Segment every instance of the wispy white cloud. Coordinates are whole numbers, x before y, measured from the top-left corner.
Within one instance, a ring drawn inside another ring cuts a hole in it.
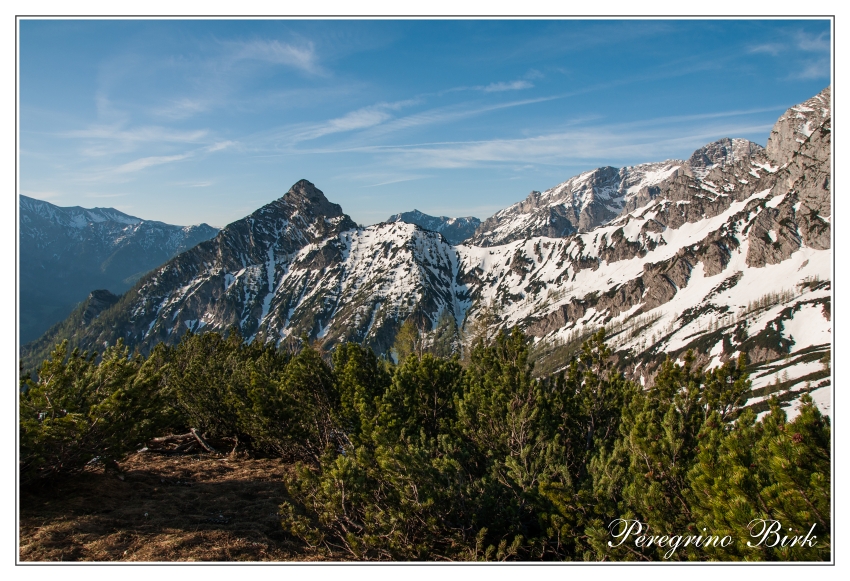
[[[510,81],[506,81],[492,82],[487,85],[459,86],[441,90],[434,94],[441,96],[451,93],[469,91],[481,91],[489,93],[533,88],[534,86],[529,80],[543,77],[543,74],[533,69],[521,79]]]
[[[829,79],[831,75],[830,64],[829,59],[826,58],[813,61],[807,61],[802,64],[802,68],[790,74],[789,79],[811,80],[814,79]]]
[[[543,77],[542,73],[532,69],[521,79],[508,82],[494,82],[488,85],[456,87],[430,95],[421,95],[413,99],[392,104],[382,103],[358,109],[336,118],[319,123],[294,125],[254,135],[244,141],[252,142],[256,150],[273,150],[300,153],[290,149],[297,144],[332,134],[351,133],[356,135],[348,141],[347,148],[357,148],[356,140],[362,144],[393,133],[440,124],[450,123],[494,111],[572,97],[600,90],[607,90],[622,85],[684,74],[680,68],[675,70],[620,78],[614,81],[584,86],[569,92],[542,97],[483,105],[471,102],[429,109],[400,117],[395,116],[391,113],[412,104],[417,104],[434,95],[441,96],[451,92],[475,90],[492,93],[530,88],[535,86],[526,79]]]
[[[787,61],[787,69],[792,70],[784,78],[788,80],[802,80],[829,79],[831,75],[829,55],[831,47],[830,43],[831,37],[827,31],[816,35],[807,33],[803,31],[797,31],[788,35],[781,41],[750,46],[747,52],[768,54],[774,57],[781,57]],[[820,52],[822,56],[815,54]]]
[[[428,175],[410,175],[406,176],[399,176],[376,183],[368,184],[360,187],[364,188],[377,187],[399,183],[414,181],[422,179],[429,177]]]
[[[237,145],[237,142],[227,140],[225,141],[220,141],[213,144],[204,148],[203,151],[210,153],[224,150]]]
[[[127,121],[127,116],[125,112],[117,108],[107,94],[104,89],[100,88],[95,95],[95,107],[97,114],[97,118],[102,122],[123,123]]]
[[[236,145],[236,142],[230,141],[221,141],[199,149],[185,152],[180,154],[160,156],[147,156],[122,164],[111,170],[111,174],[124,174],[137,172],[151,167],[166,164],[182,161],[202,155],[221,151]]]
[[[151,156],[138,159],[121,165],[114,169],[113,172],[119,174],[135,172],[154,166],[180,161],[192,157],[194,154],[190,151],[189,153],[167,156]]]
[[[175,120],[180,120],[188,118],[200,113],[206,112],[210,110],[211,104],[209,100],[194,99],[188,98],[182,98],[167,102],[167,104],[157,108],[152,111],[153,115]]]
[[[748,47],[747,52],[753,54],[763,53],[778,56],[796,50],[806,52],[830,52],[830,35],[826,32],[817,35],[809,34],[803,31],[798,31],[792,35],[788,36],[783,40],[758,44]]]
[[[258,40],[244,42],[227,42],[233,51],[231,57],[234,61],[245,60],[253,60],[272,64],[289,66],[313,75],[322,75],[326,73],[319,63],[313,42],[307,42],[300,46],[286,43],[275,40]]]
[[[816,36],[804,32],[800,32],[795,35],[796,47],[801,50],[809,52],[828,52],[830,49],[830,36],[828,33],[824,32]]]
[[[309,140],[335,133],[346,132],[371,127],[379,124],[391,118],[393,116],[384,109],[379,107],[367,107],[347,113],[346,115],[332,119],[326,122],[311,128],[297,136],[297,140]]]
[[[413,100],[390,104],[381,104],[357,110],[342,117],[318,124],[293,126],[253,135],[244,139],[246,146],[260,156],[275,156],[287,154],[334,153],[362,150],[382,137],[407,130],[455,122],[466,118],[499,110],[528,105],[564,98],[570,95],[551,96],[485,105],[469,103],[431,109],[401,117],[391,117],[386,108],[399,108],[419,101]],[[302,147],[303,142],[334,133],[355,132],[354,136],[330,146],[309,148]]]
[[[395,102],[382,102],[355,110],[338,117],[316,123],[303,123],[277,129],[252,136],[255,142],[275,142],[287,147],[301,142],[313,140],[328,135],[350,132],[372,128],[394,118],[393,112],[400,110],[408,106],[418,103],[419,99],[412,99]]]
[[[786,46],[778,43],[762,43],[764,44],[754,45],[749,47],[747,52],[753,54],[769,54],[773,56],[777,56],[786,49]]]
[[[497,92],[526,89],[534,87],[534,85],[528,81],[524,80],[517,80],[509,82],[500,82],[492,83],[484,87],[482,90],[486,92]]]
[[[208,135],[208,131],[204,130],[186,131],[180,131],[162,127],[140,127],[132,129],[122,129],[119,125],[101,126],[93,126],[88,129],[71,131],[60,134],[60,136],[96,139],[107,139],[123,141],[168,142],[198,142]]]
[[[210,133],[206,130],[181,131],[159,126],[150,126],[126,128],[122,122],[113,124],[97,124],[84,129],[58,133],[59,137],[81,140],[85,144],[81,150],[82,154],[89,157],[102,157],[124,152],[131,151],[142,144],[181,143],[202,143]]]
[[[694,121],[700,121],[733,117],[763,113],[785,111],[788,107],[776,105],[775,106],[714,112],[686,115],[667,116],[624,123],[619,126],[624,127],[632,127],[649,126],[668,125],[685,122]]]
[[[358,151],[375,154],[384,161],[412,169],[445,169],[487,166],[493,164],[502,165],[506,163],[542,165],[561,165],[578,162],[613,163],[617,160],[633,160],[628,163],[639,163],[674,157],[686,157],[696,148],[721,137],[735,137],[746,134],[766,133],[772,124],[734,123],[683,125],[663,119],[657,119],[638,126],[634,124],[601,125],[591,128],[579,128],[522,138],[456,142],[449,142],[363,147]]]
[[[371,130],[366,136],[371,138],[417,127],[448,123],[498,110],[534,104],[563,98],[563,95],[552,96],[479,106],[473,106],[469,104],[431,109],[403,117],[397,118]]]

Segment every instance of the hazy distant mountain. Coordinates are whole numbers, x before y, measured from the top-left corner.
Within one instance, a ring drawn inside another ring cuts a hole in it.
[[[478,218],[472,217],[451,218],[444,216],[436,217],[428,215],[414,209],[413,211],[396,214],[387,219],[387,222],[403,222],[418,225],[427,230],[441,233],[451,244],[456,245],[461,243],[471,237],[481,222]]]
[[[125,292],[141,275],[194,245],[215,235],[218,230],[205,224],[183,227],[139,219],[111,208],[62,207],[21,195],[20,200],[20,260],[21,266],[20,289],[20,337],[22,344],[35,339],[52,325],[68,316],[76,304],[85,299],[94,289],[107,289],[115,293]]]
[[[542,373],[561,368],[578,340],[604,325],[608,340],[629,375],[646,383],[666,356],[676,359],[689,349],[697,350],[700,363],[714,366],[745,351],[754,365],[751,404],[765,408],[771,394],[790,405],[808,391],[823,410],[831,408],[829,376],[819,361],[831,344],[831,137],[830,89],[785,113],[776,123],[766,149],[733,140],[722,140],[698,150],[697,163],[669,161],[620,169],[604,168],[588,172],[502,211],[481,225],[472,242],[453,246],[435,231],[398,221],[360,228],[306,179],[295,184],[286,194],[141,278],[120,300],[102,294],[84,303],[64,326],[24,351],[25,365],[38,360],[49,346],[63,338],[89,350],[122,340],[146,353],[158,342],[176,343],[187,330],[198,332],[238,327],[247,340],[277,343],[302,334],[330,349],[344,341],[362,342],[385,353],[402,323],[411,318],[426,336],[450,316],[459,326],[492,332],[517,326],[533,338],[537,369]]]

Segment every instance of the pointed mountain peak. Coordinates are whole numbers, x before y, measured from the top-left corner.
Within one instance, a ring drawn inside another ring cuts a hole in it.
[[[340,205],[332,203],[327,199],[322,191],[316,188],[314,184],[305,179],[302,179],[295,183],[285,195],[280,199],[285,203],[295,208],[298,212],[316,216],[323,216],[328,218],[332,218],[344,215]]]

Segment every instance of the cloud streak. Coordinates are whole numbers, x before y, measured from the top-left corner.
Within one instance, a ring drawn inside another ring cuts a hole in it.
[[[689,148],[694,149],[727,134],[734,135],[755,131],[766,132],[772,125],[729,127],[725,130],[714,128],[699,128],[671,139],[670,135],[593,130],[566,132],[516,139],[500,139],[484,141],[447,143],[428,146],[389,146],[363,150],[394,158],[395,162],[411,168],[452,169],[511,163],[527,163],[541,165],[561,165],[572,162],[586,162],[600,160],[599,163],[610,163],[618,159],[639,159],[639,163],[659,160]]]
[[[184,98],[174,100],[170,100],[167,105],[152,110],[154,116],[175,120],[180,120],[188,118],[200,113],[208,112],[211,108],[211,103],[207,100]]]
[[[262,62],[275,65],[282,65],[291,67],[312,75],[322,75],[327,74],[319,63],[313,42],[308,42],[301,46],[286,43],[275,40],[254,40],[240,43],[234,42],[227,43],[232,50],[231,59],[235,62],[243,60],[249,60]]]
[[[373,128],[363,134],[363,139],[372,139],[401,131],[433,125],[449,123],[495,111],[561,99],[563,95],[553,96],[507,102],[481,106],[476,106],[469,104],[431,109],[403,117],[396,118]]]
[[[111,125],[95,125],[83,130],[76,130],[60,133],[60,137],[84,139],[96,139],[126,142],[170,142],[185,143],[200,142],[210,133],[206,130],[180,131],[158,126],[139,127],[132,129],[123,129],[123,124],[115,124]]]
[[[794,51],[800,51],[808,53],[820,52],[821,53],[828,53],[830,50],[830,35],[825,32],[817,35],[809,34],[803,31],[799,31],[786,38],[785,42],[770,42],[753,45],[748,48],[747,52],[751,54],[768,54],[774,57]]]
[[[307,124],[299,124],[255,135],[253,140],[283,142],[286,146],[291,146],[301,142],[313,140],[329,135],[352,132],[373,127],[393,118],[392,112],[419,102],[416,98],[397,102],[382,102],[355,110],[338,117],[317,123]]]
[[[809,80],[820,79],[829,79],[831,75],[830,64],[830,60],[825,58],[814,61],[807,61],[803,63],[801,68],[796,72],[789,75],[789,79]]]
[[[183,160],[193,156],[195,154],[189,153],[167,156],[151,156],[138,159],[121,165],[112,171],[117,174],[136,172],[151,167]]]
[[[722,137],[736,137],[769,131],[773,124],[755,122],[748,119],[738,123],[730,122],[732,118],[781,110],[780,106],[746,110],[736,110],[695,115],[662,117],[625,123],[579,127],[567,130],[549,132],[528,137],[465,141],[430,142],[399,145],[369,145],[344,149],[316,150],[304,153],[336,154],[345,152],[371,154],[379,164],[387,163],[413,171],[425,169],[452,169],[512,164],[549,165],[564,165],[593,162],[604,164],[614,163],[618,160],[630,160],[625,163],[641,163],[675,157],[688,157],[694,149]],[[579,119],[576,123],[587,122]]]
[[[516,80],[511,82],[502,82],[492,83],[482,88],[483,92],[501,92],[505,91],[529,89],[534,87],[533,84],[525,80]]]
[[[190,151],[180,154],[164,156],[149,156],[137,159],[133,161],[122,164],[112,170],[111,173],[116,174],[124,174],[137,172],[152,167],[181,161],[196,157],[200,155],[212,153],[224,150],[237,144],[232,141],[221,141],[194,151]]]

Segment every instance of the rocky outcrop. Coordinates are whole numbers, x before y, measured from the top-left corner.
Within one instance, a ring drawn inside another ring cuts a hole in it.
[[[784,166],[774,191],[776,195],[795,194],[799,206],[794,211],[803,243],[811,248],[829,249],[831,242],[831,143],[830,88],[826,88],[817,96],[796,107],[789,109],[780,119],[772,131],[767,153],[776,163]]]
[[[84,303],[84,308],[82,314],[82,324],[87,325],[97,318],[103,311],[117,303],[119,299],[118,296],[104,289],[92,291]]]
[[[471,240],[473,244],[481,246],[493,246],[537,236],[564,237],[576,232],[586,232],[617,217],[624,206],[629,204],[632,199],[652,191],[647,189],[671,176],[678,175],[682,162],[675,159],[663,162],[642,164],[623,168],[603,167],[576,176],[544,192],[533,191],[524,200],[497,213],[483,222],[478,228]]]
[[[693,175],[699,178],[704,178],[716,165],[721,167],[732,165],[738,162],[748,160],[765,150],[762,146],[745,139],[735,138],[724,138],[697,149],[687,161],[687,165]]]
[[[827,119],[831,118],[831,87],[827,87],[817,95],[799,105],[790,108],[781,116],[772,129],[766,148],[766,153],[768,158],[781,166],[789,162],[798,150]]]
[[[770,264],[777,264],[787,259],[801,247],[801,239],[795,219],[795,213],[792,205],[797,199],[792,196],[786,196],[777,207],[764,207],[748,225],[748,237],[749,243],[746,261],[747,265],[758,268]]]

